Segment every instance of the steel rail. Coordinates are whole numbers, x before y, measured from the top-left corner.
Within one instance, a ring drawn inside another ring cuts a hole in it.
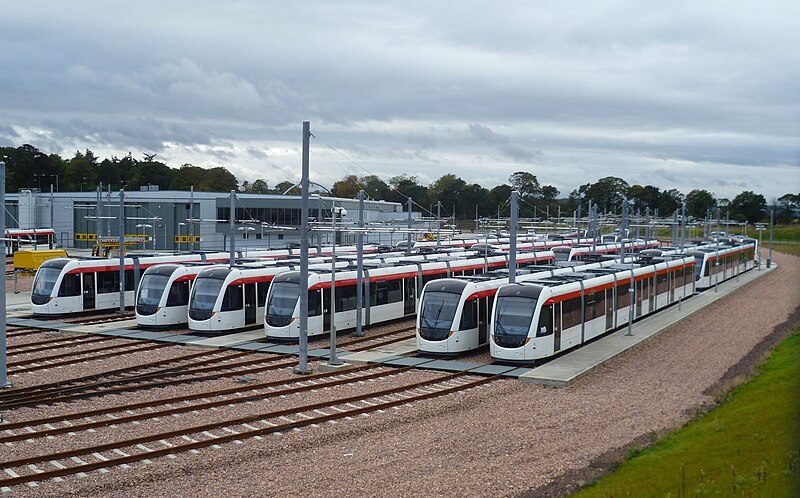
[[[67,387],[56,393],[49,393],[27,398],[14,402],[0,404],[0,408],[6,409],[68,401],[68,400],[119,393],[206,380],[213,380],[221,378],[278,369],[296,364],[296,360],[290,360],[286,362],[263,365],[265,361],[269,363],[286,359],[289,355],[282,355],[274,358],[259,358],[236,363],[177,371],[179,369],[185,367],[176,367],[137,376],[97,383],[93,386],[83,386]],[[132,386],[127,384],[141,383],[155,377],[161,378],[165,376],[178,377],[207,372],[218,372],[213,374],[193,377],[186,379],[160,380]],[[231,372],[220,371],[246,366],[260,363],[262,366],[245,370],[235,370]],[[107,387],[107,389],[69,394],[64,394],[76,390],[83,390],[93,387],[97,389]],[[201,363],[210,363],[216,359],[210,359]],[[110,388],[115,385],[122,387]],[[53,396],[53,394],[60,394],[60,396]]]
[[[8,365],[9,369],[16,367],[78,356],[115,350],[116,349],[127,349],[122,352],[155,349],[171,346],[169,344],[149,344],[144,348],[132,349],[143,344],[140,342],[127,342],[124,343],[63,353],[43,357],[31,358],[9,362]],[[55,366],[72,364],[69,362],[63,362],[52,364]],[[107,357],[107,355],[97,355],[90,359]],[[74,361],[75,363],[85,361],[88,359],[82,358]]]
[[[97,336],[73,335],[39,341],[7,346],[7,355],[26,354],[80,345],[90,343],[106,341],[114,339],[114,336]]]
[[[34,481],[38,481],[130,463],[162,456],[277,432],[284,432],[297,428],[386,409],[405,404],[443,396],[475,387],[494,381],[501,376],[493,376],[476,380],[471,382],[388,401],[380,401],[363,407],[337,411],[331,414],[314,416],[291,422],[214,437],[205,440],[170,446],[162,449],[149,451],[139,454],[108,458],[98,462],[88,463],[25,475],[21,475],[0,480],[0,486],[12,486]],[[0,463],[0,468],[11,469],[42,462],[49,462],[116,449],[134,447],[141,444],[168,439],[190,434],[202,433],[233,425],[240,425],[328,408],[387,396],[447,382],[467,374],[456,373],[435,379],[345,398],[213,423],[140,437],[127,440],[60,452],[23,458]]]
[[[109,352],[88,357],[84,356],[92,351],[85,353],[75,353],[64,355],[56,355],[57,357],[68,356],[75,356],[79,355],[83,357],[51,363],[40,364],[43,362],[50,361],[51,357],[24,360],[13,364],[9,364],[9,374],[17,374],[83,363],[94,360],[114,357],[132,353],[160,349],[170,345],[164,344],[149,344],[145,345],[131,344],[132,347],[121,351]],[[98,351],[109,349],[113,347],[98,348]],[[14,367],[22,365],[21,369]],[[119,349],[115,345],[114,349]],[[23,366],[33,364],[33,366]]]
[[[206,410],[217,407],[269,399],[278,396],[282,396],[396,375],[414,368],[406,367],[382,371],[356,377],[350,377],[315,383],[310,382],[329,377],[346,375],[376,368],[380,365],[365,365],[344,371],[322,373],[300,379],[285,379],[240,387],[231,388],[218,391],[211,391],[172,398],[137,403],[87,411],[60,417],[52,417],[45,419],[24,421],[0,426],[5,431],[23,427],[28,428],[51,423],[97,416],[157,406],[173,404],[213,397],[218,397],[252,391],[258,391],[272,387],[303,383],[303,385],[256,394],[175,407],[95,421],[79,423],[61,427],[10,435],[0,436],[0,443],[34,439],[139,421],[193,411]]]
[[[15,399],[24,396],[29,396],[35,393],[50,393],[66,387],[70,387],[74,388],[80,386],[73,386],[73,384],[84,382],[90,382],[101,378],[135,372],[147,368],[152,368],[171,363],[190,360],[206,356],[217,355],[221,352],[218,350],[210,350],[190,354],[174,358],[161,360],[144,364],[109,371],[50,383],[20,388],[14,388],[4,391],[0,391],[0,404],[9,399]],[[170,370],[170,368],[180,368],[178,367],[171,367],[164,370]]]

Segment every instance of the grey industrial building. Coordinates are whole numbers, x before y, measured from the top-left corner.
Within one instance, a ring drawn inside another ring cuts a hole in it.
[[[125,236],[145,238],[141,250],[226,250],[229,242],[230,193],[144,190],[124,193]],[[119,237],[120,191],[86,192],[43,192],[33,188],[6,194],[6,228],[54,228],[58,244],[66,248],[90,248],[100,240]],[[236,248],[243,250],[250,248],[283,248],[299,242],[300,210],[301,198],[297,196],[236,193]],[[408,215],[401,204],[379,200],[366,200],[364,204],[364,222],[377,230],[366,235],[365,242],[391,244],[407,238],[404,233],[387,233],[387,228],[394,227],[399,229],[407,226]],[[332,206],[343,207],[347,212],[344,221],[352,221],[358,218],[358,200],[313,195],[310,200],[309,219],[330,221]],[[422,218],[418,212],[412,212],[413,227],[419,229],[435,226],[435,220]],[[312,243],[332,243],[332,233],[327,230],[312,236]],[[337,243],[352,244],[356,237],[351,233],[343,232],[337,238]]]

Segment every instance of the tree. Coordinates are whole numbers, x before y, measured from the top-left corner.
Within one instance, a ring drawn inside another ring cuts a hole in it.
[[[357,197],[357,193],[361,188],[356,175],[347,175],[341,180],[334,183],[331,190],[335,197],[348,198],[352,199]]]
[[[256,179],[250,186],[250,190],[252,193],[263,194],[270,194],[271,190],[269,189],[267,181],[263,179]]]
[[[389,187],[386,182],[385,182],[375,175],[368,175],[360,178],[360,186],[364,189],[366,194],[371,198],[380,200],[381,199],[385,199],[389,191]]]
[[[627,198],[632,201],[634,210],[640,210],[643,214],[648,207],[652,210],[656,209],[659,203],[662,194],[658,188],[650,185],[646,186],[634,185],[628,189]]]
[[[199,190],[211,192],[227,192],[231,190],[238,190],[238,183],[235,176],[223,167],[216,167],[205,170],[205,176],[199,187]]]
[[[527,199],[532,202],[536,198],[540,197],[541,192],[539,183],[536,176],[527,172],[519,171],[512,174],[509,178],[509,182],[514,190],[518,191],[521,198]]]
[[[666,215],[672,213],[679,208],[682,207],[684,196],[676,189],[671,189],[662,192],[659,199],[657,207],[659,211],[660,215]]]
[[[288,195],[301,195],[301,189],[300,185],[290,181],[284,181],[277,184],[274,190],[275,194],[281,195],[288,190]]]
[[[76,191],[85,189],[89,190],[93,190],[95,185],[97,185],[98,170],[95,156],[87,149],[85,155],[79,151],[76,151],[75,156],[66,164],[62,185],[66,185],[65,190],[69,190]]]
[[[701,189],[696,189],[691,191],[686,195],[685,199],[687,207],[687,215],[697,218],[705,218],[708,209],[710,209],[716,205],[716,202],[712,193]]]
[[[424,206],[429,204],[428,197],[428,188],[420,184],[415,176],[410,176],[403,174],[389,179],[389,185],[390,189],[387,193],[385,200],[392,202],[398,202],[405,205],[407,197],[411,197],[417,203]]]
[[[800,195],[796,194],[790,194],[790,193],[782,196],[777,199],[778,210],[776,212],[776,222],[781,223],[788,223],[799,216],[797,216],[800,206]]]
[[[584,202],[591,199],[593,203],[597,204],[600,211],[609,212],[616,211],[628,191],[629,187],[628,183],[619,178],[613,177],[605,177],[590,185],[584,192]]]
[[[474,183],[465,187],[461,192],[460,198],[461,202],[460,204],[461,208],[460,212],[463,219],[474,213],[475,206],[478,206],[478,216],[485,216],[492,212],[492,207],[489,201],[489,191],[478,184]],[[466,207],[471,207],[472,209],[468,211]]]
[[[173,177],[172,182],[169,188],[176,190],[189,190],[193,185],[197,191],[205,178],[205,171],[203,168],[186,163],[181,166]]]
[[[458,177],[452,174],[446,174],[433,182],[428,188],[429,200],[431,204],[441,200],[444,211],[452,213],[452,209],[455,207],[456,213],[464,216],[461,207],[467,207],[460,199],[461,193],[467,185],[465,181]]]
[[[744,191],[736,196],[731,202],[730,209],[734,218],[740,221],[746,221],[751,224],[759,221],[765,217],[764,211],[766,207],[766,201],[762,194],[756,194],[751,191]]]
[[[493,217],[499,212],[501,216],[510,214],[509,205],[509,201],[513,190],[512,186],[505,184],[501,184],[491,189],[488,194],[489,205],[488,208],[489,209],[488,216]]]

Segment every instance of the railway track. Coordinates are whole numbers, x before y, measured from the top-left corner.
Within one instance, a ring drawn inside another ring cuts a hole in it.
[[[0,466],[8,477],[0,480],[0,487],[9,489],[13,486],[114,467],[174,454],[252,438],[262,438],[267,434],[280,433],[309,426],[319,426],[323,423],[390,409],[414,402],[440,397],[486,384],[495,381],[499,376],[474,379],[463,373],[455,373],[427,380],[347,397],[202,424],[189,426],[179,429],[57,452],[44,452],[34,455],[0,462]]]
[[[111,372],[44,385],[13,389],[0,393],[0,409],[7,409],[66,401],[88,397],[160,387],[184,383],[195,382],[256,373],[296,365],[297,361],[290,355],[278,355],[268,358],[248,352],[232,352],[223,357],[203,360],[187,365],[163,368],[150,372],[134,373],[154,366],[152,363]],[[354,351],[361,351],[406,340],[407,336],[395,337],[390,336],[406,333],[408,329],[402,329],[342,342],[340,346],[364,345],[350,349]],[[220,352],[216,350],[183,357],[175,361],[189,361]],[[170,347],[166,344],[148,345],[141,348]],[[245,357],[242,361],[229,362],[236,359]],[[204,366],[214,362],[221,363],[217,365]],[[11,370],[12,375],[20,370]]]

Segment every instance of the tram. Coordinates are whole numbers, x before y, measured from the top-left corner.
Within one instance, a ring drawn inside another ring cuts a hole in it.
[[[308,288],[301,291],[299,271],[289,271],[277,276],[268,292],[264,325],[266,337],[273,339],[297,339],[300,333],[299,320],[299,292],[308,292],[308,336],[320,335],[330,331],[333,320],[338,330],[356,327],[357,273],[352,266],[334,273],[320,271],[310,272],[308,276]],[[508,254],[494,256],[425,262],[407,263],[402,261],[366,269],[363,276],[364,310],[362,314],[362,325],[367,326],[412,315],[416,312],[417,300],[425,283],[440,278],[461,275],[474,275],[508,266]],[[521,267],[553,263],[555,258],[551,250],[517,254],[517,264]],[[331,313],[331,284],[333,280],[336,288],[333,302],[335,313]]]
[[[490,354],[496,360],[507,362],[531,362],[548,358],[581,345],[601,335],[626,325],[629,321],[655,312],[692,295],[695,290],[694,268],[696,259],[689,255],[661,258],[642,258],[629,263],[594,269],[570,275],[561,275],[535,280],[503,285],[497,290],[495,307],[491,319],[489,336]]]

